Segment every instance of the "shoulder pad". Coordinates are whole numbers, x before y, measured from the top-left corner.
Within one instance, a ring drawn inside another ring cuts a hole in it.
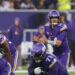
[[[60,31],[63,31],[68,29],[66,24],[62,24],[64,25],[61,25]]]

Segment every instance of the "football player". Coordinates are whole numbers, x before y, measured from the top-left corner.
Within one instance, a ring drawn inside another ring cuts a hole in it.
[[[34,33],[33,38],[34,42],[33,40],[34,44],[39,42],[44,44],[46,47],[47,48],[47,44],[45,40],[47,40],[47,39],[44,33],[44,26],[40,26],[38,29],[38,31]],[[46,49],[46,50],[47,50],[48,49]]]
[[[8,44],[9,50],[10,50],[11,56],[10,55],[8,57],[11,57],[11,62],[10,63],[11,64],[11,72],[10,75],[15,75],[14,71],[15,72],[15,69],[16,69],[17,59],[18,58],[18,53],[16,48],[12,42],[9,41],[4,35],[0,34],[0,40],[2,43],[0,47],[1,49],[5,50],[4,48],[6,45],[3,48],[3,43],[7,43]],[[7,50],[7,49],[6,50]]]
[[[53,10],[51,11],[50,11],[48,15],[50,23],[51,24],[47,25],[44,27],[45,31],[45,36],[49,39],[47,40],[46,40],[48,44],[51,44],[52,45],[54,50],[53,55],[54,53],[57,57],[62,63],[63,64],[64,64],[66,68],[68,65],[69,58],[70,54],[69,49],[67,38],[67,34],[65,30],[67,29],[67,26],[66,25],[62,25],[62,23],[60,23],[60,15],[58,11],[54,10]]]
[[[49,54],[45,51],[46,48],[44,44],[42,44],[38,43],[34,45],[31,52],[32,56],[31,63],[28,69],[28,71],[29,75],[69,75],[65,67],[64,68],[64,64],[63,66],[58,59],[57,60],[56,56]]]
[[[6,40],[6,37],[2,35],[0,35],[0,75],[10,75],[11,69],[11,65],[10,67],[11,61],[11,55],[8,43]]]

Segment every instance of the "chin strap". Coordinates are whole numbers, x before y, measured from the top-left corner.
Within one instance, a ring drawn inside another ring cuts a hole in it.
[[[51,23],[51,24],[56,26],[58,23]]]

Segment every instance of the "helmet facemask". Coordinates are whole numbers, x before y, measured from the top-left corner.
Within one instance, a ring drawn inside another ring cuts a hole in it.
[[[55,26],[59,24],[60,20],[60,15],[59,11],[55,10],[51,10],[48,15],[50,23],[50,24]],[[55,21],[52,21],[52,19],[55,19]]]
[[[54,26],[57,26],[58,25],[60,21],[59,22],[59,17],[55,16],[57,17],[49,17],[50,24]]]
[[[38,63],[42,61],[42,54],[35,54],[34,56],[33,54],[33,59],[34,59],[36,63]]]
[[[39,52],[34,53],[33,51],[32,56],[35,62],[38,63],[42,62],[45,57],[46,53],[46,48],[43,44],[43,48],[40,50],[39,51]]]

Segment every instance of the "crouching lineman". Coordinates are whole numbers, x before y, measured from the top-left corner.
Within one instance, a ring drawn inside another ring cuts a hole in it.
[[[16,48],[13,43],[8,40],[4,35],[0,34],[0,41],[2,41],[1,48],[1,49],[5,49],[4,48],[6,45],[3,47],[3,43],[7,43],[11,54],[11,56],[9,54],[9,57],[11,57],[11,72],[10,75],[16,75],[14,74],[16,67],[17,61],[18,53]],[[5,73],[4,75],[6,75]]]
[[[11,69],[10,62],[11,64],[11,55],[10,51],[9,46],[6,40],[6,37],[5,37],[1,35],[0,36],[0,75],[10,75]]]
[[[66,69],[59,61],[58,59],[57,61],[57,59],[54,55],[48,54],[47,53],[45,50],[46,48],[44,44],[42,44],[38,43],[34,45],[32,51],[31,50],[32,56],[32,60],[30,65],[28,69],[28,71],[29,75],[69,75]]]

